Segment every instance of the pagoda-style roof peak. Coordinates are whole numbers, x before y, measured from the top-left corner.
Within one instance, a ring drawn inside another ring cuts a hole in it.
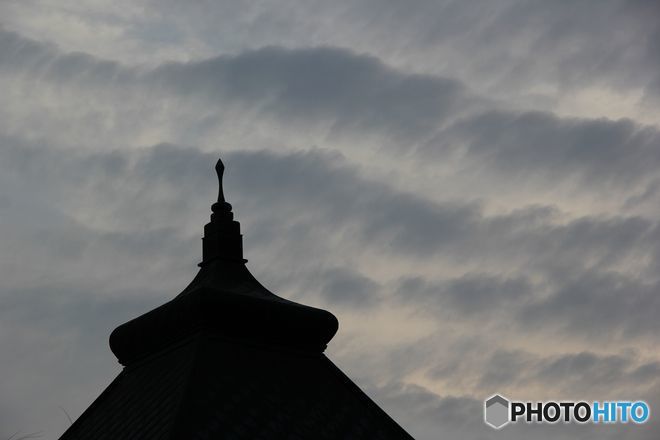
[[[245,266],[240,225],[233,217],[232,206],[226,202],[223,187],[224,163],[219,159],[215,166],[219,182],[218,201],[212,205],[210,220],[204,227],[202,251],[202,260],[198,274],[188,286],[171,301],[115,329],[110,338],[111,348],[121,363],[125,365],[143,357],[167,348],[196,333],[205,332],[232,339],[247,340],[256,344],[308,351],[322,352],[337,330],[338,322],[330,312],[296,303],[282,298],[271,292],[258,282]]]
[[[203,255],[198,274],[182,292],[170,301],[116,328],[110,336],[110,346],[120,363],[126,367],[85,412],[69,427],[60,440],[119,439],[168,440],[237,439],[294,439],[413,440],[409,435],[329,360],[322,352],[339,327],[336,318],[327,311],[295,303],[279,297],[260,284],[248,270],[242,257],[240,226],[233,218],[230,205],[225,201],[222,186],[224,166],[220,160],[216,165],[220,184],[218,200],[212,207],[211,221],[204,226]]]

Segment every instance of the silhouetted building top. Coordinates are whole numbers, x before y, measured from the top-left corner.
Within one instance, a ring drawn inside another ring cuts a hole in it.
[[[216,166],[220,185],[218,201],[212,205],[211,221],[204,226],[203,257],[198,274],[184,291],[167,303],[116,328],[110,336],[110,347],[125,369],[62,436],[61,440],[88,439],[139,439],[143,440],[214,439],[405,439],[412,438],[330,361],[323,352],[338,329],[338,320],[329,312],[283,299],[270,292],[253,277],[245,265],[239,223],[233,220],[232,207],[225,200],[222,187],[223,165],[219,160]]]

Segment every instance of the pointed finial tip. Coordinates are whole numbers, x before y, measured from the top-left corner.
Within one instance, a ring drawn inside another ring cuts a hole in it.
[[[221,159],[218,159],[215,168],[218,178],[219,187],[218,202],[225,202],[225,200],[223,190],[223,175],[225,167]]]
[[[215,166],[216,171],[220,173],[220,172],[224,171],[224,165],[221,159],[222,158],[219,158]]]

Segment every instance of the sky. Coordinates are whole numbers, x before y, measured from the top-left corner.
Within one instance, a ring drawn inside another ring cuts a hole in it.
[[[416,439],[658,439],[660,403],[660,89],[660,5],[652,0],[289,1],[5,0],[0,3],[0,353],[0,439],[37,432],[45,439],[57,439],[122,369],[107,345],[111,329],[173,298],[194,278],[201,255],[201,235],[218,189],[213,166],[219,156],[225,163],[225,194],[242,226],[248,268],[265,286],[283,297],[333,311],[341,327],[325,353]],[[652,419],[646,425],[510,425],[497,432],[483,423],[483,400],[496,392],[517,400],[648,400]]]

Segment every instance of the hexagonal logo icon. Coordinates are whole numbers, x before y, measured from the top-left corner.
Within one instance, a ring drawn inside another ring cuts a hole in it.
[[[497,394],[485,400],[484,407],[484,419],[486,423],[496,429],[499,429],[509,423],[510,419],[510,402],[505,398]]]

